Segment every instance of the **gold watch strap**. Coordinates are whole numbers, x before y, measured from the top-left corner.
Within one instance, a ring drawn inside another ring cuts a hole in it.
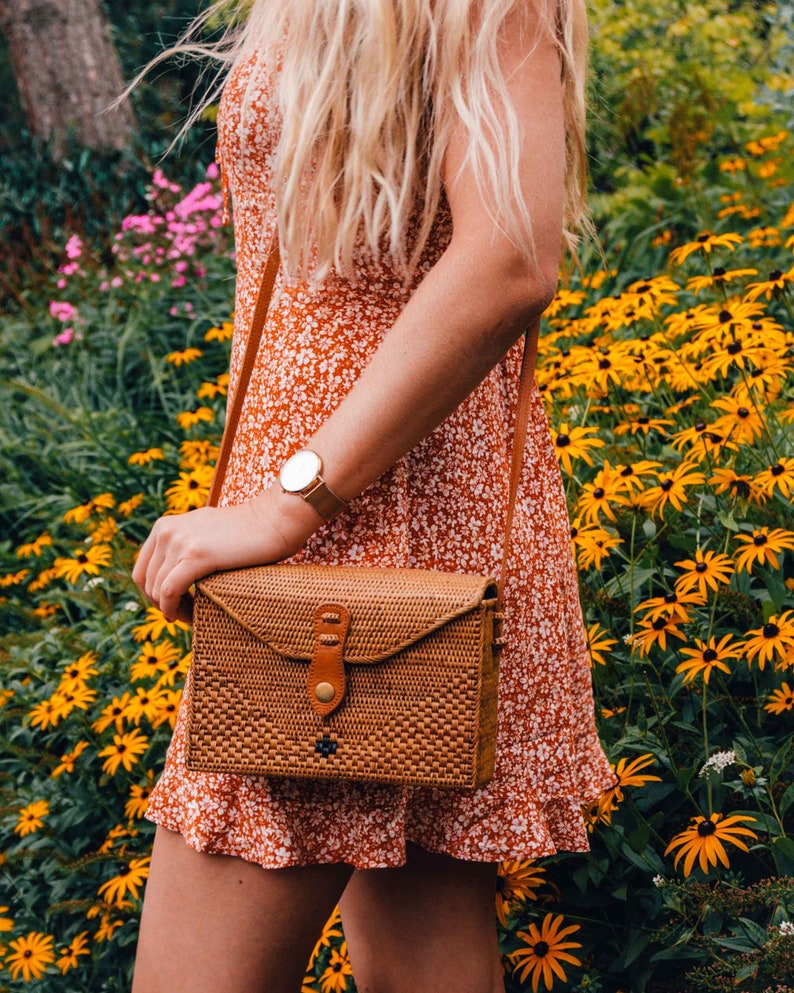
[[[303,497],[324,520],[328,521],[346,506],[346,502],[332,492],[322,478],[318,477],[311,489],[305,491],[301,491],[299,495]]]

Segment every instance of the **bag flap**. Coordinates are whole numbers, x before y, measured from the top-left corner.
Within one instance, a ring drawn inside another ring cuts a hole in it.
[[[419,569],[277,564],[215,573],[197,582],[198,590],[261,641],[288,658],[311,660],[314,646],[313,617],[318,605],[342,603],[350,610],[351,624],[344,651],[345,663],[370,663],[384,660],[457,617],[477,608],[484,599],[496,599],[497,588],[495,580],[480,576]]]

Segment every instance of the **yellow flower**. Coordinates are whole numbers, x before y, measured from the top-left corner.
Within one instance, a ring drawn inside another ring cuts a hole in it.
[[[154,679],[162,672],[169,670],[169,664],[179,659],[181,655],[180,650],[171,642],[167,640],[159,643],[148,641],[142,646],[141,653],[131,668],[131,680],[136,681]]]
[[[216,461],[219,450],[218,446],[205,439],[184,440],[180,445],[181,468],[194,469]]]
[[[77,968],[79,964],[78,957],[85,955],[90,955],[90,949],[88,945],[88,931],[84,931],[75,936],[75,937],[67,947],[61,949],[61,953],[56,964],[62,974],[66,974],[70,969]]]
[[[763,626],[748,632],[748,639],[741,645],[749,663],[757,660],[758,667],[763,670],[767,661],[771,661],[775,655],[785,663],[789,652],[794,651],[794,610],[787,610],[778,616],[773,614]]]
[[[95,666],[98,661],[98,655],[93,651],[88,651],[73,662],[66,663],[66,668],[62,675],[59,690],[68,690],[79,686],[92,676],[99,674]]]
[[[187,472],[179,472],[179,478],[165,492],[169,513],[184,513],[191,509],[204,506],[207,500],[214,470],[209,466],[201,466]]]
[[[111,493],[102,493],[86,503],[71,509],[65,513],[63,518],[65,523],[82,523],[86,520],[96,511],[112,509],[115,505],[115,499]]]
[[[51,772],[51,778],[56,778],[65,772],[72,773],[77,759],[90,744],[86,741],[80,741],[71,752],[62,755],[60,764]]]
[[[602,468],[593,479],[582,487],[577,500],[577,513],[581,515],[586,524],[596,524],[601,513],[613,521],[617,520],[612,505],[627,505],[628,501],[623,494],[626,488],[624,482],[607,460]]]
[[[23,837],[40,829],[44,824],[43,818],[49,814],[50,810],[48,801],[44,800],[36,800],[19,810],[18,821],[14,828],[14,832]]]
[[[150,795],[153,788],[153,774],[151,770],[148,774],[146,784],[142,785],[138,784],[133,784],[130,789],[130,797],[125,805],[125,816],[130,820],[143,817],[147,809]]]
[[[98,895],[107,902],[119,907],[124,906],[124,899],[128,894],[134,899],[138,899],[140,887],[149,874],[150,857],[134,858],[130,863],[123,865],[116,876],[102,884],[98,891]]]
[[[200,406],[196,410],[182,412],[176,415],[176,422],[184,431],[203,422],[209,423],[214,419],[215,413],[211,408],[204,406]]]
[[[681,560],[674,564],[685,570],[684,574],[675,581],[675,591],[685,594],[696,588],[702,597],[707,597],[709,589],[717,592],[721,583],[729,583],[731,575],[734,571],[734,566],[730,557],[724,554],[711,551],[704,551],[698,547],[695,553],[695,559]]]
[[[165,361],[178,367],[192,362],[204,355],[201,350],[195,347],[189,347],[183,350],[170,352],[165,358]]]
[[[770,566],[774,569],[780,569],[780,564],[776,554],[789,550],[794,551],[794,532],[778,528],[770,529],[764,526],[748,534],[742,534],[736,535],[736,540],[743,543],[744,547],[735,555],[736,567],[738,572],[744,571],[751,572],[754,564]]]
[[[742,444],[751,444],[764,433],[765,422],[757,407],[749,405],[739,398],[731,397],[721,397],[714,400],[710,406],[728,412],[713,423],[714,430]]]
[[[97,734],[101,734],[113,723],[118,733],[122,733],[124,726],[124,717],[126,708],[130,698],[130,694],[126,692],[120,697],[114,697],[109,704],[104,707],[99,718],[92,723],[92,728]]]
[[[57,701],[57,713],[60,718],[66,718],[74,709],[87,710],[97,697],[97,691],[85,685],[81,685],[70,689],[60,688],[52,697],[53,701]]]
[[[101,750],[97,755],[101,758],[106,756],[106,760],[103,764],[103,771],[109,775],[114,775],[121,764],[125,770],[130,771],[148,747],[149,739],[136,728],[129,732],[114,735],[114,743]]]
[[[119,514],[128,519],[131,515],[143,501],[144,497],[144,493],[139,493],[134,495],[127,500],[119,504],[117,509]]]
[[[700,290],[708,288],[715,285],[723,285],[734,280],[745,276],[758,274],[758,270],[750,268],[743,268],[732,270],[727,270],[723,267],[715,267],[711,274],[693,277],[687,280],[687,288],[697,294]]]
[[[628,641],[633,647],[638,647],[641,656],[647,656],[651,648],[657,644],[664,651],[667,647],[667,636],[675,637],[682,641],[686,641],[686,636],[677,625],[682,622],[676,616],[660,616],[651,621],[646,619],[639,623],[638,628]]]
[[[608,557],[610,549],[618,547],[624,542],[616,534],[599,527],[587,527],[579,530],[578,534],[575,539],[575,543],[578,547],[577,562],[580,569],[585,570],[593,566],[596,570],[600,570],[604,559]]]
[[[163,460],[165,457],[163,450],[157,446],[143,451],[139,451],[131,454],[128,459],[128,463],[132,465],[137,465],[141,466],[146,465],[156,460]]]
[[[42,730],[46,730],[50,726],[55,727],[61,719],[62,715],[62,700],[56,690],[51,697],[42,701],[31,709],[28,715],[30,718],[30,723],[32,727],[40,726]]]
[[[777,488],[784,497],[794,497],[794,457],[780,459],[766,470],[756,475],[753,481],[765,495],[772,496]]]
[[[161,690],[138,687],[134,696],[130,698],[124,712],[125,718],[135,725],[139,725],[143,717],[150,721],[157,716],[162,694]]]
[[[77,583],[82,574],[99,575],[100,568],[109,566],[112,559],[112,549],[106,544],[89,545],[85,550],[79,551],[73,558],[61,557],[55,558],[54,567],[56,574],[59,578],[64,578],[73,585]]]
[[[567,982],[567,977],[560,963],[565,962],[581,967],[581,960],[565,950],[582,947],[581,943],[562,940],[581,928],[576,924],[562,927],[564,919],[563,914],[555,915],[547,912],[539,929],[533,921],[527,930],[518,932],[515,937],[527,946],[512,952],[508,958],[518,976],[518,983],[523,984],[531,975],[531,986],[533,993],[537,993],[541,977],[546,990],[552,990],[555,975],[563,982]]]
[[[496,892],[496,905],[497,917],[503,927],[506,927],[507,916],[518,906],[522,906],[528,899],[537,900],[533,890],[542,887],[544,883],[545,871],[543,867],[533,865],[531,861],[507,861],[499,863]]]
[[[603,447],[605,443],[602,439],[587,437],[600,429],[593,427],[570,427],[568,423],[562,423],[558,431],[551,431],[556,453],[565,470],[570,476],[573,472],[572,460],[581,459],[591,466],[593,465],[593,459],[588,449]]]
[[[595,623],[590,625],[586,632],[586,636],[591,668],[596,664],[605,665],[606,661],[604,654],[610,651],[611,648],[618,643],[616,639],[608,637],[608,632],[600,627],[599,623]]]
[[[617,784],[602,794],[604,801],[604,807],[609,809],[611,818],[611,812],[618,809],[618,804],[624,799],[623,788],[642,786],[651,781],[662,781],[660,776],[644,773],[640,771],[657,761],[652,753],[646,753],[632,760],[623,757],[619,759],[616,765],[610,765],[618,780]]]
[[[165,633],[174,638],[178,631],[189,631],[190,625],[180,621],[168,621],[158,608],[151,606],[146,609],[146,622],[133,628],[132,633],[134,640],[140,642],[148,639],[155,641]]]
[[[771,692],[767,703],[764,705],[764,709],[774,714],[780,715],[789,710],[794,710],[794,689],[785,681],[780,688]]]
[[[204,337],[205,341],[226,341],[232,339],[234,325],[230,322],[223,322],[220,328],[216,327],[212,327],[205,333]]]
[[[20,558],[33,556],[40,557],[42,553],[42,548],[53,545],[53,540],[49,532],[45,531],[32,542],[19,546],[16,551],[16,556]]]
[[[741,826],[742,822],[756,823],[756,818],[744,815],[733,815],[725,818],[719,813],[712,813],[708,820],[699,815],[692,818],[689,827],[674,837],[665,850],[665,855],[679,848],[674,860],[674,865],[677,869],[680,859],[685,856],[683,871],[685,876],[689,876],[697,858],[703,872],[708,874],[709,866],[716,866],[719,860],[726,868],[731,868],[723,844],[729,842],[744,851],[749,851],[748,847],[737,835],[745,835],[757,840],[757,834],[748,828]]]
[[[688,623],[691,619],[691,612],[686,608],[691,607],[703,606],[706,602],[706,597],[702,596],[697,592],[691,591],[684,593],[676,590],[659,597],[651,598],[640,603],[636,608],[636,612],[643,612],[643,621],[651,622],[660,617],[667,618],[674,618],[677,623]]]
[[[11,586],[18,585],[26,579],[30,573],[29,569],[25,568],[14,573],[6,574],[0,577],[0,588],[7,588]]]
[[[132,838],[138,834],[138,830],[121,824],[117,824],[108,832],[105,839],[98,849],[100,854],[107,854],[113,851],[115,842],[120,839],[127,839]],[[127,840],[125,840],[119,847],[118,852],[122,856],[127,846]]]
[[[745,291],[745,299],[754,300],[762,295],[769,299],[775,296],[780,296],[787,288],[789,284],[794,283],[794,265],[785,272],[779,269],[772,270],[766,280],[755,283],[748,284]]]
[[[683,680],[684,684],[691,682],[698,674],[702,675],[704,683],[708,684],[712,671],[719,669],[727,674],[731,673],[730,669],[725,660],[738,658],[742,645],[732,642],[732,635],[724,635],[718,643],[715,636],[711,636],[707,643],[695,637],[696,649],[684,648],[680,650],[682,655],[689,656],[689,660],[678,664],[675,671],[683,674]]]
[[[729,233],[722,235],[715,235],[708,231],[704,231],[698,235],[695,241],[682,245],[671,252],[669,258],[673,264],[679,265],[691,254],[699,251],[709,255],[715,247],[724,247],[733,252],[736,245],[742,243],[743,239],[738,233]]]
[[[657,484],[649,488],[638,496],[639,505],[651,510],[651,516],[655,518],[657,511],[662,518],[663,512],[668,503],[680,512],[688,497],[687,489],[705,482],[705,474],[692,469],[691,465],[686,462],[682,462],[671,471],[659,475]]]
[[[21,977],[25,983],[41,979],[47,971],[47,966],[55,962],[55,957],[53,947],[55,938],[40,932],[30,932],[26,936],[12,940],[8,943],[13,951],[6,956],[4,963],[14,981]]]
[[[164,723],[168,722],[173,730],[175,726],[182,695],[182,690],[178,689],[160,694],[157,699],[157,711],[155,716],[151,720],[152,728],[156,729]]]
[[[321,993],[345,993],[348,987],[348,980],[352,975],[352,969],[345,947],[344,942],[339,951],[332,949],[328,966],[320,977],[320,983]]]
[[[14,920],[8,917],[2,916],[10,910],[9,906],[0,906],[0,932],[5,932],[12,931],[14,927]]]

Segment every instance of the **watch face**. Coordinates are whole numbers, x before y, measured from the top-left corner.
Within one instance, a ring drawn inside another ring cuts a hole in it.
[[[299,492],[311,484],[321,471],[321,460],[317,454],[309,450],[302,450],[288,459],[283,466],[279,475],[279,483],[286,492]]]

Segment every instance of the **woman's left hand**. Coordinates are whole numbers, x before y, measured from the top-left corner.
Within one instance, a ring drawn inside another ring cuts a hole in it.
[[[139,554],[131,577],[144,594],[168,619],[189,621],[189,599],[185,595],[192,584],[201,577],[216,571],[275,562],[296,554],[322,521],[316,513],[303,501],[282,493],[277,485],[253,500],[235,506],[197,509],[181,515],[165,516],[157,519]]]

